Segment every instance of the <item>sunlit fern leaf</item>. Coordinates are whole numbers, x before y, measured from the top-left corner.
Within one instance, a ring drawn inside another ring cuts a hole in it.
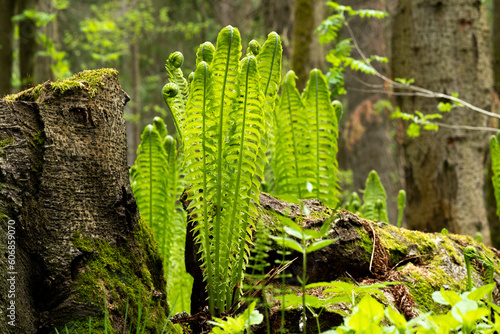
[[[337,151],[338,128],[337,117],[334,109],[330,101],[330,94],[326,79],[319,70],[313,69],[310,73],[310,77],[304,92],[303,99],[308,120],[310,140],[311,156],[310,163],[314,172],[314,177],[309,180],[313,187],[313,191],[309,193],[304,194],[302,198],[315,198],[320,199],[327,205],[334,207],[337,205],[338,199],[340,192],[338,182],[338,165],[336,157]]]
[[[141,138],[141,142],[138,148],[138,155],[135,164],[134,182],[132,188],[142,218],[146,220],[152,228],[155,236],[158,236],[158,242],[163,245],[165,241],[159,232],[161,227],[165,225],[168,214],[168,210],[165,199],[168,195],[166,176],[168,171],[167,157],[162,143],[162,139],[160,135],[153,125],[148,125],[143,132]],[[164,257],[170,257],[169,249],[162,248],[162,253]]]
[[[180,127],[183,122],[186,104],[189,93],[189,86],[180,67],[183,65],[184,58],[181,52],[174,52],[168,58],[165,66],[169,76],[170,85],[168,84],[163,87],[163,98],[169,109],[173,117],[179,137],[180,135]],[[182,137],[180,137],[181,145],[182,147]],[[177,86],[177,90],[175,90],[175,86]]]
[[[167,182],[168,196],[166,199],[168,211],[168,215],[167,219],[168,223],[167,227],[164,231],[165,247],[170,247],[170,259],[166,259],[165,266],[169,266],[167,279],[168,289],[168,300],[171,307],[175,304],[174,312],[190,311],[190,298],[192,287],[193,279],[185,270],[184,252],[185,248],[186,228],[186,214],[181,205],[179,199],[184,189],[184,179],[180,174],[182,159],[178,154],[176,140],[172,137],[167,135],[163,140],[164,146],[168,159],[168,172]],[[163,122],[154,122],[160,126]]]
[[[385,222],[389,223],[387,215],[387,199],[386,192],[384,188],[376,171],[372,170],[369,175],[366,181],[366,186],[363,196],[363,217],[370,220],[376,220]]]
[[[229,224],[227,235],[228,255],[232,256],[234,252],[251,240],[251,236],[246,233],[249,217],[248,212],[250,203],[249,199],[254,198],[258,204],[258,188],[256,195],[252,186],[257,170],[256,162],[263,153],[261,146],[262,142],[261,138],[266,127],[263,109],[264,96],[261,92],[257,67],[257,60],[253,55],[242,59],[238,80],[239,86],[239,95],[229,116],[232,126],[228,137],[229,141],[225,148],[224,156],[232,178],[230,183],[231,187],[228,192],[230,199],[231,207],[225,219]],[[233,283],[239,275],[238,270],[229,271],[229,263],[222,262],[222,267],[224,271],[223,277],[231,277],[229,282],[226,286],[226,303],[232,303]],[[236,257],[241,262],[237,265],[244,269],[245,255]]]
[[[198,65],[194,74],[186,110],[186,117],[182,128],[185,139],[185,151],[184,149],[186,180],[187,186],[190,190],[189,194],[191,202],[190,207],[191,213],[190,217],[196,224],[196,241],[200,245],[205,276],[210,287],[214,287],[212,262],[213,263],[211,237],[212,230],[210,225],[209,206],[208,192],[209,172],[208,166],[213,163],[216,148],[213,145],[213,140],[215,124],[208,111],[208,101],[210,72],[208,64],[202,60]],[[209,289],[210,311],[214,312],[214,289]]]
[[[281,83],[281,71],[282,49],[280,37],[276,32],[271,32],[268,37],[257,56],[258,68],[261,79],[261,89],[266,99],[264,106],[266,115],[266,119],[268,122],[272,122],[272,112],[275,106],[280,83]],[[269,127],[270,129],[273,123]]]
[[[272,163],[276,187],[275,191],[279,197],[288,196],[298,198],[302,198],[305,193],[305,187],[308,180],[312,175],[310,163],[310,155],[308,129],[308,121],[300,95],[296,87],[295,80],[296,77],[294,71],[289,71],[286,76],[282,88],[282,92],[275,115],[275,149]]]
[[[225,247],[221,246],[226,240],[220,238],[225,234],[220,228],[227,226],[222,221],[222,208],[226,206],[227,199],[226,192],[228,174],[225,170],[225,161],[223,157],[226,135],[228,131],[229,124],[228,119],[230,111],[233,107],[233,103],[239,92],[238,81],[239,60],[241,56],[241,39],[238,29],[228,26],[221,30],[217,39],[216,50],[210,68],[209,95],[208,106],[210,116],[214,118],[216,136],[213,137],[216,148],[216,159],[213,169],[212,182],[208,182],[209,188],[205,194],[215,206],[216,213],[214,219],[213,230],[214,238],[210,241],[214,243],[214,262],[216,265],[214,275],[215,278],[219,278],[221,273],[221,255],[224,256]],[[224,289],[215,289],[219,309],[224,309],[224,300],[221,294]]]
[[[200,45],[197,52],[196,65],[197,66],[198,66],[200,62],[205,61],[208,65],[212,62],[215,50],[215,48],[212,43],[208,42],[205,42]]]
[[[158,132],[163,142],[165,140],[168,135],[168,131],[166,126],[163,120],[159,117],[155,117],[153,120],[153,123],[154,127]]]
[[[266,41],[260,49],[257,56],[258,68],[261,79],[261,89],[265,97],[264,109],[266,122],[268,123],[268,129],[263,138],[264,143],[265,155],[261,164],[263,170],[261,173],[265,176],[261,179],[267,181],[270,189],[274,189],[274,177],[272,173],[272,168],[268,161],[273,154],[274,149],[273,144],[273,123],[274,117],[273,113],[275,109],[279,88],[281,81],[282,46],[279,35],[275,32],[270,32]]]
[[[490,140],[490,151],[492,163],[492,169],[493,173],[492,180],[496,200],[497,204],[497,214],[500,218],[500,143],[499,145],[500,134],[492,136]]]
[[[164,85],[162,91],[162,95],[163,99],[167,106],[171,114],[176,128],[177,134],[182,145],[183,140],[181,126],[183,122],[184,116],[184,110],[179,109],[179,105],[174,102],[179,94],[179,87],[174,83],[168,83]]]
[[[189,87],[181,69],[184,59],[182,53],[178,52],[174,52],[168,57],[166,64],[166,69],[169,75],[170,82],[175,83],[179,88],[181,95],[177,96],[179,101],[182,105],[185,105],[189,92]],[[179,109],[184,109],[183,107]]]

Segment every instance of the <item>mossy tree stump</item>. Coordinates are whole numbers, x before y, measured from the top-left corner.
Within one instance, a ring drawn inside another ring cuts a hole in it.
[[[47,83],[0,100],[0,211],[1,215],[0,236],[0,333],[53,333],[56,327],[61,331],[66,324],[71,333],[85,333],[90,316],[94,333],[103,332],[105,317],[109,326],[122,333],[127,298],[130,304],[127,324],[136,322],[140,299],[145,310],[148,300],[152,296],[147,327],[150,333],[161,332],[168,311],[162,262],[149,228],[140,218],[130,187],[127,160],[127,143],[123,113],[129,97],[120,87],[116,70],[84,71],[60,83]],[[9,309],[13,302],[15,306],[15,319],[10,324]],[[15,241],[15,249],[7,247],[11,241]]]

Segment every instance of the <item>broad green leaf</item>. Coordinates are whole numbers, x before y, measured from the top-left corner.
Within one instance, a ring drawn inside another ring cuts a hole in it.
[[[328,246],[338,240],[338,238],[336,239],[320,240],[313,243],[307,247],[306,252],[309,253],[310,253]]]

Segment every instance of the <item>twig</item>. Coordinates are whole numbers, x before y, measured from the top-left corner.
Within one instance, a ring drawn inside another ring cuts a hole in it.
[[[372,267],[374,255],[375,252],[376,242],[375,232],[371,224],[369,222],[368,224],[372,230],[373,240],[373,245],[371,257],[369,266],[369,270],[372,274],[373,273],[371,269]]]
[[[463,100],[447,94],[439,93],[413,85],[407,85],[399,83],[394,81],[382,74],[373,67],[368,60],[364,54],[359,46],[351,28],[350,27],[347,21],[345,21],[344,24],[348,30],[353,42],[354,47],[358,52],[362,58],[366,65],[373,69],[375,75],[386,82],[390,84],[394,87],[401,89],[405,89],[413,91],[413,95],[431,98],[440,98],[445,99],[459,103],[463,106],[480,113],[488,116],[496,118],[500,118],[500,115],[483,109],[475,106]]]

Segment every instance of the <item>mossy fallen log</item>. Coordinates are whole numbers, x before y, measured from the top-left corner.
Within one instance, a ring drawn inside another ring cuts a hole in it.
[[[432,300],[432,293],[441,289],[460,291],[466,291],[467,273],[464,261],[463,251],[465,247],[472,246],[498,263],[500,251],[478,242],[469,236],[437,233],[427,233],[399,228],[389,224],[365,220],[345,210],[334,211],[324,206],[317,200],[306,200],[302,203],[307,209],[308,215],[301,215],[301,206],[285,202],[263,193],[260,198],[260,216],[270,228],[273,234],[278,234],[283,217],[290,218],[305,228],[319,229],[325,221],[333,215],[328,238],[339,238],[336,243],[308,255],[307,260],[308,283],[319,282],[344,281],[365,286],[377,282],[399,282],[403,283],[385,288],[382,302],[392,305],[409,319],[428,311],[439,313],[444,312],[444,307]],[[340,303],[326,308],[320,315],[323,330],[340,324],[350,305]],[[286,290],[295,291],[299,294],[297,277],[301,274],[302,266],[301,256],[293,251],[287,258],[297,258],[287,270],[293,276],[287,280]],[[480,260],[472,260],[473,269],[472,278],[476,287],[486,284],[485,269]],[[285,325],[291,330],[298,332],[300,316],[296,309],[291,308],[287,313]],[[498,286],[500,282],[498,265],[495,269],[493,281],[498,285],[494,292],[494,302],[499,302]],[[313,332],[318,332],[313,315],[308,316],[308,328]],[[280,315],[277,310],[271,317],[275,328],[279,328]],[[269,263],[281,257],[275,251],[270,251]],[[282,302],[278,293],[270,297],[277,306]],[[322,298],[321,290],[311,290],[307,292]]]
[[[0,333],[54,333],[56,328],[63,333],[65,325],[72,334],[88,332],[88,322],[91,317],[93,333],[103,333],[105,325],[121,333],[125,324],[125,310],[129,302],[127,326],[136,328],[140,304],[145,309],[151,296],[151,304],[146,328],[148,333],[160,333],[168,311],[162,261],[149,227],[140,217],[130,188],[127,161],[127,144],[123,112],[129,96],[119,87],[117,70],[105,69],[80,73],[69,79],[56,83],[48,82],[15,95],[0,99],[0,251],[5,260],[0,261]]]

